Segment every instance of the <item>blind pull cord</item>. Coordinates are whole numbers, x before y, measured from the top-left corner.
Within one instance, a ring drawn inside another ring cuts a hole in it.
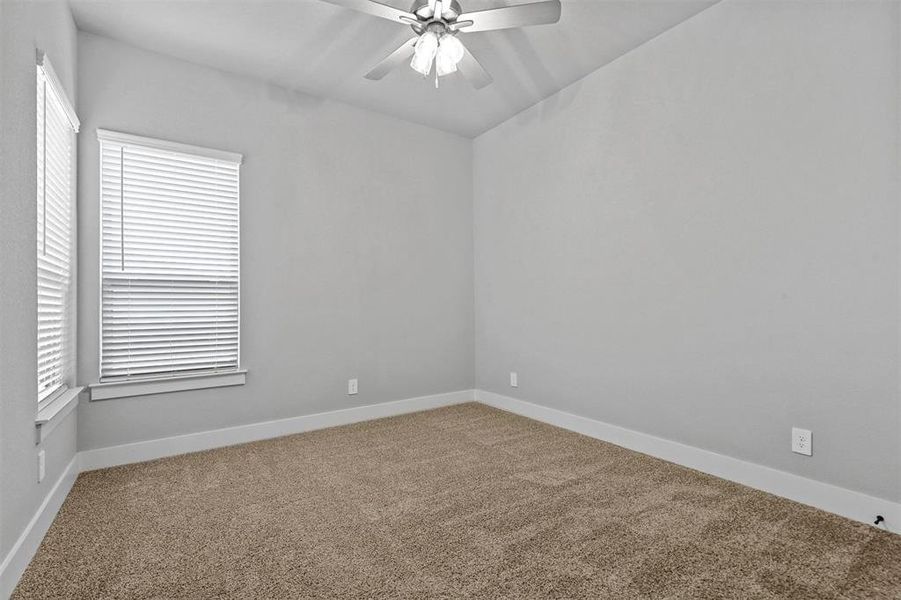
[[[42,78],[43,92],[43,130],[42,135],[43,139],[42,146],[42,167],[43,171],[42,178],[42,197],[43,213],[42,217],[43,221],[42,226],[42,255],[46,257],[47,251],[47,181],[46,177],[47,165],[46,159],[47,155],[47,87],[46,78]]]
[[[124,240],[125,232],[124,209],[124,185],[125,163],[125,148],[123,145],[120,149],[120,253],[121,271],[125,272],[125,261]]]

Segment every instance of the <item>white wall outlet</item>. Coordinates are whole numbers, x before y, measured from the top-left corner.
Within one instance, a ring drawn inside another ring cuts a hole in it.
[[[358,380],[355,378],[348,380],[348,384],[347,391],[348,395],[356,395],[358,392]]]
[[[810,430],[796,428],[792,428],[792,444],[791,448],[793,452],[809,456],[812,456],[812,434]]]
[[[518,387],[518,376],[517,372],[510,372],[510,386],[514,388]]]
[[[45,474],[45,450],[40,450],[38,454],[38,481],[39,483],[44,480]]]

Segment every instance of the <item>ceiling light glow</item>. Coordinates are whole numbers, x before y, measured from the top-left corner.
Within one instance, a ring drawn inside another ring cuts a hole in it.
[[[427,31],[420,36],[415,45],[413,58],[410,64],[412,68],[424,77],[429,75],[433,61],[434,61],[439,48],[439,39],[436,33],[431,31]]]
[[[462,59],[465,53],[465,49],[462,43],[453,34],[446,34],[441,37],[436,59],[436,67],[438,76],[444,76],[457,71],[457,65]]]
[[[430,74],[433,62],[435,63],[437,77],[445,76],[457,71],[457,65],[465,55],[465,48],[456,36],[450,33],[439,34],[433,31],[426,31],[417,40],[414,47],[414,55],[410,64],[413,69],[425,77]]]

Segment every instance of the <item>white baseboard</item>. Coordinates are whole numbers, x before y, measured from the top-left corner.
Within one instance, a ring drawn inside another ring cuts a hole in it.
[[[476,400],[481,403],[553,425],[722,478],[833,513],[854,520],[872,525],[876,514],[884,516],[886,528],[896,533],[901,533],[901,504],[767,467],[610,424],[483,390],[475,390]]]
[[[272,438],[320,429],[473,401],[475,396],[472,389],[407,399],[339,410],[188,434],[84,451],[80,451],[80,470],[86,471],[151,460],[176,455]]]
[[[79,473],[79,464],[77,454],[72,459],[47,495],[35,514],[0,565],[0,598],[7,598],[11,595],[21,576],[34,556],[40,544],[72,487]]]

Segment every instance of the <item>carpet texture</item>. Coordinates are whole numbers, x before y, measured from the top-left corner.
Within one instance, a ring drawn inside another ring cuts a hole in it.
[[[56,598],[233,599],[377,598],[394,599],[460,598],[723,599],[901,599],[901,537],[880,530],[596,440],[473,403],[81,474],[14,595],[15,600]]]

